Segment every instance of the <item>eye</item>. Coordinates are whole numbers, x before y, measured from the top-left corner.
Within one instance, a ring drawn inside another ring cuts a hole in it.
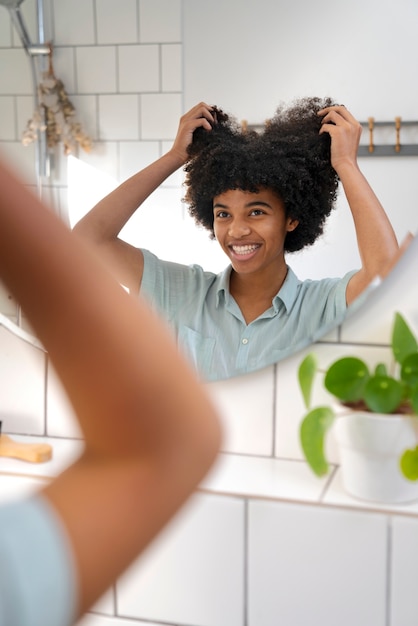
[[[262,209],[258,208],[256,209],[252,209],[251,214],[257,216],[266,214],[264,213],[266,212]]]
[[[219,210],[215,215],[216,218],[226,218],[230,216],[230,215],[227,211],[223,210]]]

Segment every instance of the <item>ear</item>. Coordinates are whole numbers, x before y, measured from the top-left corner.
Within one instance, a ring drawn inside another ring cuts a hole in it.
[[[296,229],[299,223],[299,220],[295,219],[293,219],[289,217],[287,220],[287,232],[290,232]]]

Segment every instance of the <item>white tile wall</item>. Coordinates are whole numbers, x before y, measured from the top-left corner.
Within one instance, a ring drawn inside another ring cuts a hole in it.
[[[157,540],[117,584],[118,614],[122,616],[176,623],[193,626],[242,626],[244,606],[244,502],[238,499],[197,494],[181,511]]]
[[[27,434],[45,434],[45,373],[46,355],[42,349],[18,337],[0,322],[0,344],[1,348],[0,371],[0,418],[3,423],[3,431]]]
[[[141,43],[156,42],[179,42],[181,39],[181,0],[139,0],[140,14],[139,13],[140,25],[140,39]]]
[[[116,50],[115,46],[87,46],[76,48],[76,65],[77,85],[78,93],[82,94],[101,93],[107,93],[112,94],[117,91],[116,70]]]
[[[126,140],[130,139],[135,140],[139,140],[139,100],[137,95],[119,95],[114,94],[99,96],[99,136],[101,140]]]
[[[97,44],[126,44],[138,41],[138,21],[137,4],[136,0],[124,0],[123,4],[114,2],[114,0],[100,0],[96,5],[97,35]]]
[[[272,456],[274,399],[274,366],[250,375],[230,380],[217,382],[208,386],[215,404],[222,415],[224,434],[223,451]]]
[[[302,507],[262,501],[251,501],[249,505],[249,531],[248,626],[276,626],[281,623],[290,626],[299,626],[305,624],[328,626],[370,626],[386,626],[385,606],[386,586],[386,566],[387,522],[385,516],[335,510],[330,511],[306,506]]]
[[[118,46],[119,91],[124,92],[155,92],[159,90],[160,84],[159,74],[160,62],[160,48],[156,45],[131,45],[127,46]]]
[[[71,4],[63,0],[53,0],[54,30],[54,40],[61,45],[72,45],[79,46],[96,44],[96,28],[94,20],[94,0],[72,0]]]
[[[19,48],[14,49],[8,49],[2,50],[0,57],[0,73],[2,86],[1,87],[1,93],[13,95],[28,94],[32,93],[32,86],[30,68],[25,52]]]
[[[418,611],[418,600],[415,583],[416,562],[418,551],[418,519],[404,518],[395,516],[392,520],[392,555],[390,588],[391,592],[390,605],[390,626],[412,626],[416,624]]]

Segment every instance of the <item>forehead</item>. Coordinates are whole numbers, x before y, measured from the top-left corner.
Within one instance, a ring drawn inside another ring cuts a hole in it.
[[[238,189],[232,189],[215,196],[213,200],[213,206],[222,205],[230,207],[236,206],[239,207],[245,207],[254,204],[261,203],[266,204],[272,207],[279,207],[284,209],[284,204],[279,195],[273,190],[269,188],[260,188],[255,192]]]

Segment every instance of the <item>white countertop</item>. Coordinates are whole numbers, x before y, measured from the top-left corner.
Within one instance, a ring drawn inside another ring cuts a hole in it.
[[[247,498],[258,498],[326,507],[339,507],[418,517],[418,502],[405,505],[381,505],[352,498],[343,489],[339,467],[335,465],[331,466],[330,474],[323,478],[317,478],[304,461],[255,456],[221,453],[199,490],[205,492]],[[23,495],[31,490],[39,488],[66,468],[79,456],[83,448],[83,441],[77,440],[17,435],[9,435],[16,441],[31,443],[49,443],[53,449],[52,460],[42,463],[30,463],[15,459],[0,457],[0,502]]]

